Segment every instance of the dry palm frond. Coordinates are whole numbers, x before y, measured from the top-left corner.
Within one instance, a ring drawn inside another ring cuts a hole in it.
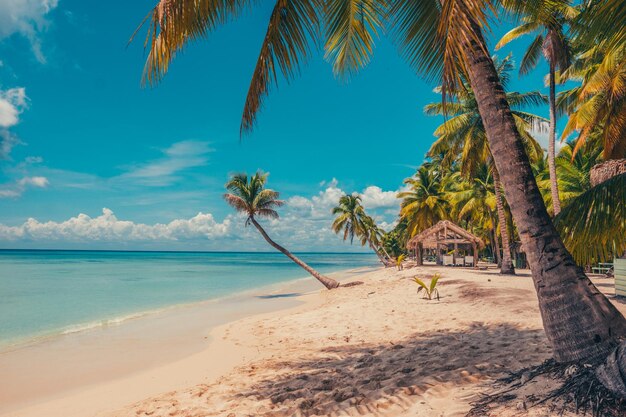
[[[131,42],[143,24],[148,26],[144,47],[149,50],[144,70],[142,82],[153,85],[159,82],[167,71],[174,56],[189,42],[205,37],[218,26],[239,15],[249,1],[245,0],[160,0],[147,16],[131,38]]]

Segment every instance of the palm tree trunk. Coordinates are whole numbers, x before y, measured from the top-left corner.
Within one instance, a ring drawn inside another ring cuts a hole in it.
[[[515,269],[511,257],[510,241],[508,232],[506,218],[501,190],[501,182],[499,174],[496,168],[493,168],[494,186],[498,221],[500,226],[500,231],[502,242],[501,274],[511,275],[515,275]]]
[[[369,247],[374,251],[378,258],[381,263],[386,267],[387,267],[387,264],[382,256],[369,241],[368,239]]]
[[[376,254],[379,259],[384,266],[387,267],[391,266],[388,261],[390,259],[389,256],[386,251],[382,245],[380,247],[385,256],[381,255],[380,251],[373,245],[372,241],[368,238],[367,237],[367,241],[370,247]]]
[[[283,247],[278,244],[271,239],[262,227],[254,218],[255,217],[250,217],[250,220],[260,233],[267,242],[273,247],[284,254],[314,277],[324,285],[327,289],[331,289],[339,287],[339,283],[332,279],[322,275]]]
[[[560,362],[595,361],[604,359],[618,344],[618,338],[626,335],[626,319],[592,283],[573,259],[563,244],[549,216],[536,183],[521,137],[517,129],[503,89],[481,33],[480,25],[470,20],[471,33],[467,33],[462,48],[471,86],[476,98],[496,167],[499,171],[506,198],[508,202],[530,265],[546,334],[553,348],[555,358]]]
[[[497,231],[497,225],[494,218],[492,217],[491,221],[493,226],[492,231],[492,236],[494,244],[494,259],[498,267],[502,267],[502,261],[501,257],[499,241],[498,239],[496,229]]]
[[[549,112],[550,122],[549,130],[548,159],[551,193],[552,202],[554,214],[555,216],[559,214],[561,210],[555,161],[556,119],[555,77],[555,66],[553,62],[550,62],[549,79]]]

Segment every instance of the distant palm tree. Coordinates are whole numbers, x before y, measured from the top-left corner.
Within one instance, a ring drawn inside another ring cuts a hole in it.
[[[540,54],[543,54],[549,66],[549,104],[550,122],[548,152],[548,159],[551,184],[551,192],[555,216],[561,209],[558,187],[555,158],[556,158],[555,144],[556,132],[556,96],[555,89],[557,68],[562,71],[568,67],[570,63],[571,53],[565,27],[574,19],[578,12],[574,7],[570,6],[570,0],[546,0],[537,2],[531,13],[522,17],[523,23],[506,33],[498,43],[496,49],[500,48],[518,37],[529,34],[535,35],[534,39],[528,48],[520,64],[520,74],[526,74],[536,67]]]
[[[425,165],[421,166],[413,177],[405,179],[404,183],[409,186],[409,190],[398,193],[398,198],[402,199],[400,215],[401,219],[406,219],[408,235],[409,238],[442,220],[450,218],[450,207],[448,202],[441,172],[433,165]]]
[[[488,239],[494,243],[492,247],[497,261],[499,257],[499,246],[497,237],[497,224],[506,231],[506,220],[502,223],[496,222],[497,200],[496,187],[494,186],[493,169],[488,163],[482,163],[471,178],[465,178],[458,172],[452,174],[450,180],[453,185],[447,193],[454,215],[458,221],[466,220],[469,227],[490,232]],[[506,261],[502,260],[502,268],[504,271]],[[505,243],[508,245],[508,238]],[[503,251],[505,256],[507,251]],[[511,262],[509,252],[509,262]]]
[[[279,216],[275,208],[282,206],[285,203],[279,199],[279,193],[273,190],[264,188],[268,174],[258,172],[249,178],[247,174],[243,173],[233,175],[225,186],[230,193],[224,194],[225,201],[239,212],[247,215],[246,221],[245,225],[253,224],[267,242],[273,247],[284,254],[318,280],[328,289],[332,289],[339,286],[338,282],[332,279],[322,275],[297,257],[271,239],[259,223],[257,222],[256,217],[264,217],[276,220]]]
[[[352,243],[355,237],[359,238],[362,245],[368,244],[378,257],[383,264],[387,266],[388,262],[383,255],[379,240],[379,231],[373,219],[365,213],[364,208],[361,203],[361,196],[352,194],[354,195],[345,195],[340,198],[338,206],[332,208],[332,214],[336,216],[332,224],[332,230],[339,235],[343,230],[343,241],[348,240]]]

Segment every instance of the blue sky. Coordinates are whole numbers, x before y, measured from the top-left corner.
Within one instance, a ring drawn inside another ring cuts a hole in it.
[[[279,190],[288,202],[281,221],[267,225],[280,240],[297,250],[354,250],[328,231],[330,208],[342,192],[364,192],[366,206],[386,228],[391,226],[399,207],[394,194],[402,185],[402,180],[411,175],[432,142],[432,133],[440,120],[423,115],[422,107],[440,97],[401,60],[387,39],[379,39],[372,63],[349,83],[337,81],[321,54],[314,55],[295,82],[281,82],[267,100],[254,133],[239,140],[239,122],[244,99],[272,5],[266,3],[212,34],[209,40],[190,45],[175,61],[163,82],[157,88],[141,88],[140,79],[145,56],[141,40],[126,47],[130,35],[155,2],[88,2],[76,0],[3,0],[0,6],[0,180],[0,248],[40,248],[216,250],[267,250],[263,242],[251,231],[243,229],[243,223],[222,200],[223,186],[230,172],[262,169],[271,173],[269,187]],[[512,88],[523,91],[543,88],[541,68],[531,76],[512,82]],[[521,41],[512,52],[519,57],[527,41]],[[546,116],[547,108],[534,110]]]

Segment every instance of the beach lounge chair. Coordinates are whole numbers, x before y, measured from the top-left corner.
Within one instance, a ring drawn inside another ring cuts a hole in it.
[[[465,256],[464,261],[464,265],[467,266],[475,266],[473,265],[474,261],[474,257],[472,256]]]
[[[444,255],[443,258],[443,265],[446,266],[454,266],[454,256],[452,255]]]

